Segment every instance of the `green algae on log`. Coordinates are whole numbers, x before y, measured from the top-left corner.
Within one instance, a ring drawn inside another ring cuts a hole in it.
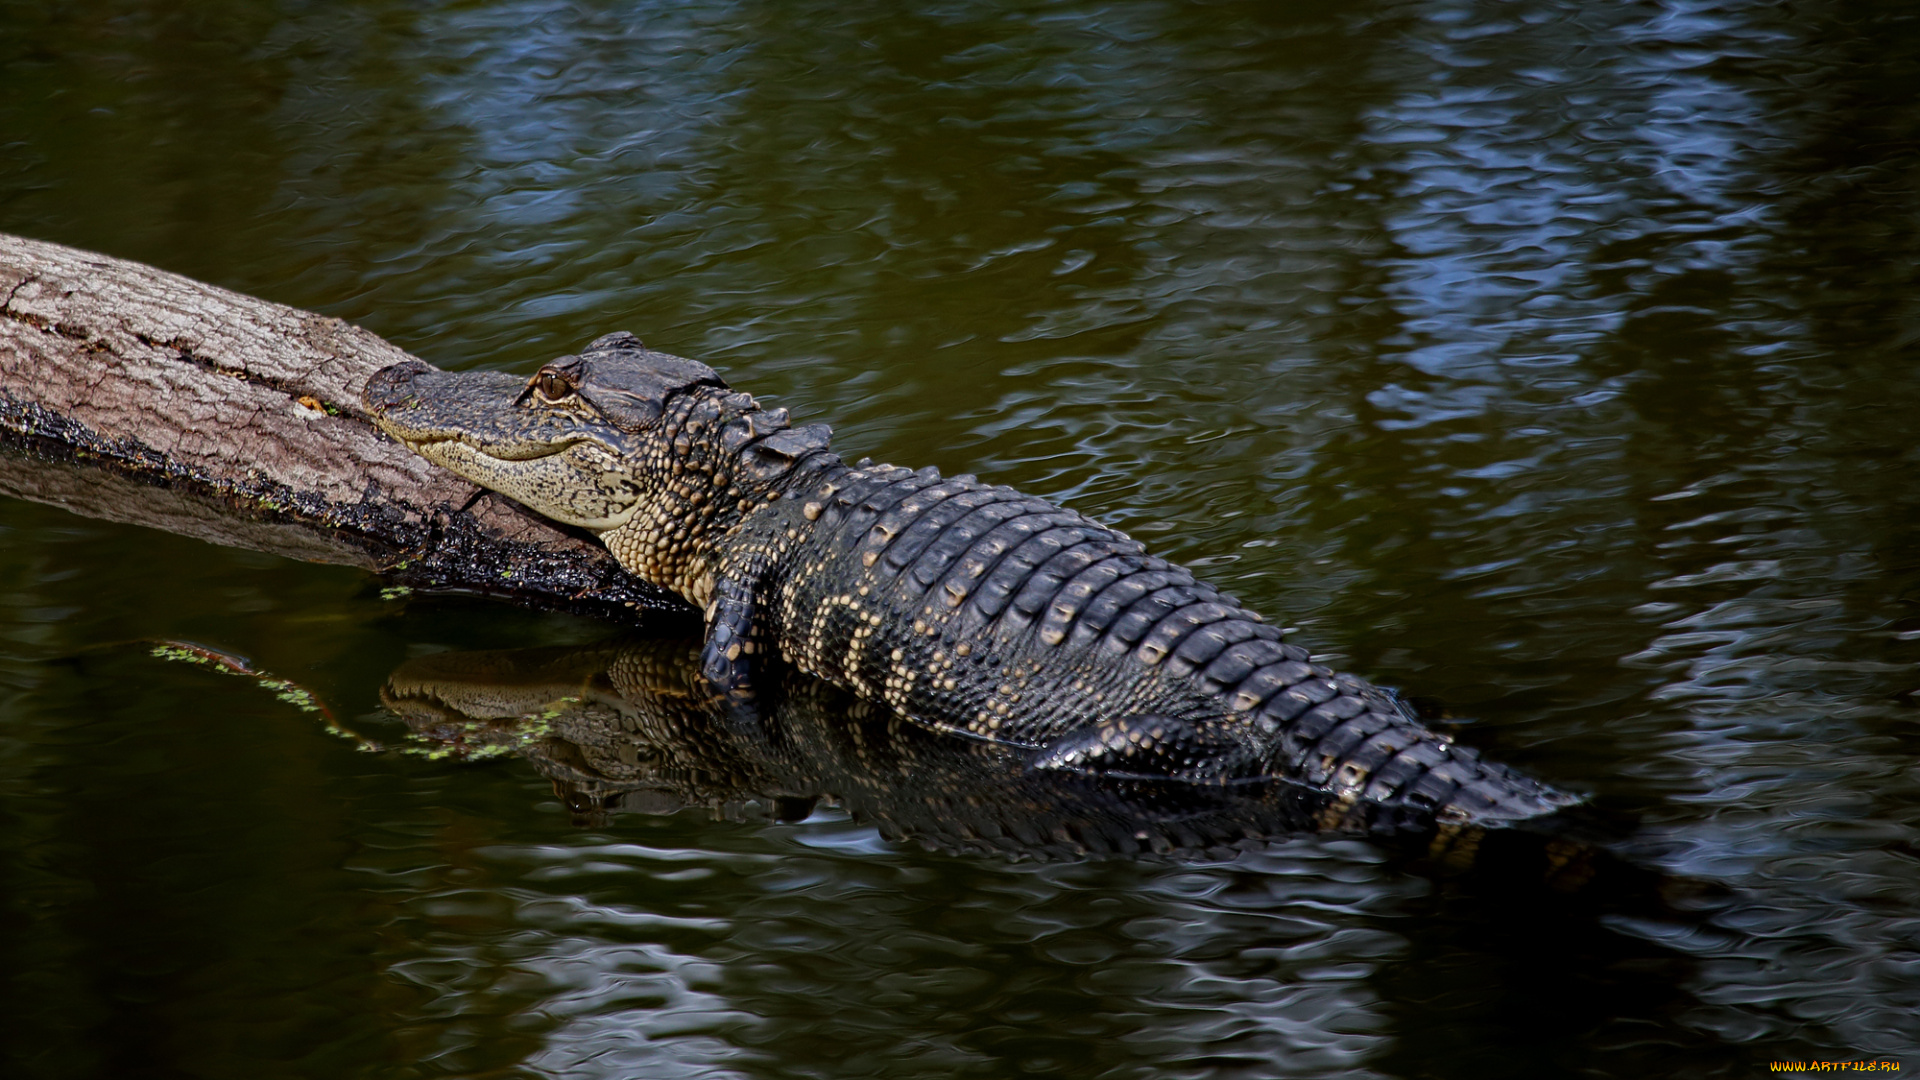
[[[74,512],[305,560],[359,566],[406,587],[477,592],[539,607],[630,617],[634,610],[683,608],[680,601],[625,574],[599,544],[558,527],[435,467],[390,440],[369,422],[359,401],[367,376],[410,355],[369,332],[334,319],[225,290],[145,265],[0,233],[0,493],[55,505]]]

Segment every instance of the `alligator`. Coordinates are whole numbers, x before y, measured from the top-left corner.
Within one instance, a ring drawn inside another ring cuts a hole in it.
[[[701,672],[735,724],[755,723],[754,668],[780,661],[939,730],[1017,748],[1030,770],[1227,783],[1279,776],[1346,803],[1372,805],[1377,829],[1509,824],[1553,814],[1578,801],[1425,727],[1396,694],[1318,663],[1255,612],[1121,532],[1044,500],[967,476],[840,459],[825,425],[793,426],[785,409],[765,409],[706,365],[652,350],[622,331],[544,365],[529,379],[491,371],[452,373],[412,360],[377,371],[364,392],[370,414],[387,433],[425,458],[549,518],[595,533],[628,573],[681,595],[705,615]]]

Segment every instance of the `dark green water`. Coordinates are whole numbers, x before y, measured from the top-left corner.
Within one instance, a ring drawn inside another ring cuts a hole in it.
[[[696,811],[579,826],[530,767],[361,754],[252,684],[104,644],[152,635],[215,643],[314,689],[363,732],[396,739],[375,693],[400,659],[439,650],[592,641],[607,628],[452,597],[381,601],[375,579],[0,502],[0,1072],[25,1077],[1749,1077],[1779,1059],[1920,1060],[1920,15],[1908,2],[945,3],[869,9],[830,3],[147,2],[0,3],[0,229],[100,250],[356,322],[443,366],[525,369],[613,328],[723,368],[738,386],[835,426],[847,453],[977,474],[1062,499],[1198,567],[1341,666],[1447,704],[1488,754],[1642,816],[1645,858],[1725,896],[1695,918],[1656,919],[1527,904],[1402,872],[1365,844],[1301,839],[1225,862],[1018,863],[921,853],[828,811],[796,826],[727,822]]]

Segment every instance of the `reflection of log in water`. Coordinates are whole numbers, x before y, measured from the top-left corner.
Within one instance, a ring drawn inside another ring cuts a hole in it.
[[[721,816],[800,820],[819,802],[840,806],[890,839],[909,839],[933,850],[1047,857],[1148,853],[1211,856],[1274,838],[1312,834],[1371,836],[1426,861],[1455,866],[1483,862],[1488,844],[1500,847],[1507,871],[1564,888],[1582,886],[1604,854],[1588,844],[1518,828],[1408,831],[1367,804],[1338,801],[1319,791],[1275,779],[1222,784],[1104,777],[1027,768],[1026,751],[935,731],[811,678],[789,672],[777,681],[763,727],[748,732],[731,727],[701,681],[697,639],[636,639],[590,647],[437,654],[409,661],[390,675],[382,700],[439,750],[466,755],[521,754],[550,779],[573,812],[589,821],[622,811],[666,812],[704,806]]]

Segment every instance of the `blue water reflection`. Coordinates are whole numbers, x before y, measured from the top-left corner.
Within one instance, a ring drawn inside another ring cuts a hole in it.
[[[1338,664],[1447,705],[1462,740],[1644,819],[1636,857],[1672,875],[1679,916],[1524,905],[1394,868],[1368,847],[1300,840],[1217,861],[1027,864],[922,852],[830,811],[791,827],[689,811],[576,827],[543,782],[523,771],[360,756],[237,688],[102,647],[140,635],[188,636],[244,651],[388,734],[372,691],[400,655],[592,639],[600,628],[448,600],[384,605],[369,580],[76,519],[18,502],[0,506],[0,792],[9,992],[34,1032],[0,1044],[46,1075],[135,1075],[151,1061],[194,1075],[904,1076],[1747,1075],[1774,1059],[1920,1058],[1920,781],[1913,728],[1920,671],[1919,367],[1920,31],[1901,3],[1427,1],[1354,3],[942,2],[888,10],[801,3],[163,3],[0,4],[0,228],[108,251],[358,322],[445,366],[523,369],[614,327],[722,367],[740,387],[834,425],[848,454],[939,466],[1059,497],[1195,566]]]

